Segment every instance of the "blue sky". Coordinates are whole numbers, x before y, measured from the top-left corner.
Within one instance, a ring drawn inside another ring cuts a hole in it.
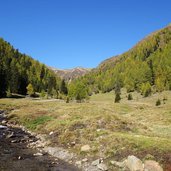
[[[58,68],[71,68],[79,66],[90,68],[95,67],[101,62],[107,58],[125,52],[150,33],[167,25],[171,22],[171,0],[14,0],[1,0],[0,11],[0,36],[10,43],[21,52],[27,54],[45,64],[51,66]]]

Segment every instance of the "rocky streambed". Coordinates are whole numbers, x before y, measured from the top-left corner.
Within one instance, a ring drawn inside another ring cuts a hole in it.
[[[38,141],[38,138],[25,131],[19,127],[16,126],[8,123],[6,119],[6,116],[4,111],[0,111],[0,170],[3,171],[79,171],[79,169],[72,165],[64,161],[54,157],[43,151],[42,152],[38,151],[38,149],[30,147],[30,144],[33,144]]]

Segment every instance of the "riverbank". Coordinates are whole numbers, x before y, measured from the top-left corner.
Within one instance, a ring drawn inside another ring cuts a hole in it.
[[[0,111],[0,160],[0,170],[3,171],[56,171],[79,171],[79,169],[72,165],[61,160],[51,156],[47,153],[38,151],[38,149],[34,148],[29,148],[29,144],[32,143],[39,141],[36,137],[24,131],[19,127],[11,124],[6,120],[6,116],[4,111]]]

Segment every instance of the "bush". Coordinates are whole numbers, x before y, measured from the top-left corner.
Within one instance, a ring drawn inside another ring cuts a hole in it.
[[[12,94],[9,88],[6,92],[6,96],[9,98],[13,97],[12,96]]]
[[[66,102],[67,103],[69,103],[69,97],[67,97]]]
[[[81,103],[82,98],[81,98],[80,94],[77,94],[76,99],[77,103]]]
[[[145,97],[149,97],[147,96],[151,95],[152,90],[151,87],[150,83],[148,81],[147,83],[143,83],[141,86],[141,94]]]
[[[33,97],[35,93],[34,89],[31,83],[30,82],[26,88],[27,88],[27,94],[31,97]]]
[[[38,93],[33,93],[35,94],[31,94],[30,97],[36,98],[40,97]]]
[[[46,96],[46,92],[43,90],[42,89],[40,96],[42,98],[44,98]]]
[[[121,99],[120,94],[121,93],[116,93],[115,99],[115,103],[119,103]]]
[[[163,98],[163,103],[165,104],[167,100],[167,97],[165,95]]]
[[[58,99],[58,91],[57,91],[53,89],[52,91],[53,97],[53,98]]]
[[[129,93],[128,96],[128,100],[133,100],[132,94]]]
[[[161,102],[159,98],[156,102],[156,106],[157,106],[161,105]]]

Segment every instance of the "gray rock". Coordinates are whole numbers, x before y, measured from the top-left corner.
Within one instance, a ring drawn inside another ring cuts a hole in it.
[[[92,162],[93,167],[94,166],[96,166],[100,164],[100,159],[98,159]]]
[[[89,159],[86,158],[82,159],[82,162],[87,162],[88,160]]]
[[[2,120],[2,124],[6,124],[8,122],[6,120]]]
[[[81,152],[89,152],[90,150],[90,146],[89,145],[85,145],[81,147]]]
[[[69,144],[72,146],[73,146],[77,143],[74,141]]]
[[[108,169],[106,165],[102,163],[98,164],[100,165],[97,165],[98,168],[103,171],[107,171]]]
[[[11,143],[16,143],[18,141],[16,140],[12,140]]]
[[[7,136],[6,134],[6,138],[10,138],[14,136],[14,132],[9,133]]]
[[[82,163],[81,161],[76,161],[75,164],[76,165],[79,167],[81,167]]]
[[[134,156],[128,156],[126,164],[126,167],[131,171],[143,171],[143,164],[141,160]]]
[[[144,171],[163,171],[162,167],[160,166],[158,162],[151,160],[146,160],[144,164]]]
[[[96,167],[98,166],[93,166],[91,165],[86,167],[82,170],[85,171],[98,171],[100,170]]]
[[[6,126],[0,125],[0,129],[6,129],[8,127]]]
[[[48,134],[51,135],[55,132],[52,131]]]
[[[18,158],[18,160],[21,160],[22,159],[20,155]]]
[[[43,154],[39,152],[32,155],[36,156],[42,156]]]
[[[110,163],[115,166],[120,168],[124,168],[126,165],[125,161],[122,162],[112,161]]]
[[[44,148],[43,149],[43,150],[53,156],[65,161],[69,162],[74,156],[72,153],[70,153],[66,150],[59,147],[46,147]]]

